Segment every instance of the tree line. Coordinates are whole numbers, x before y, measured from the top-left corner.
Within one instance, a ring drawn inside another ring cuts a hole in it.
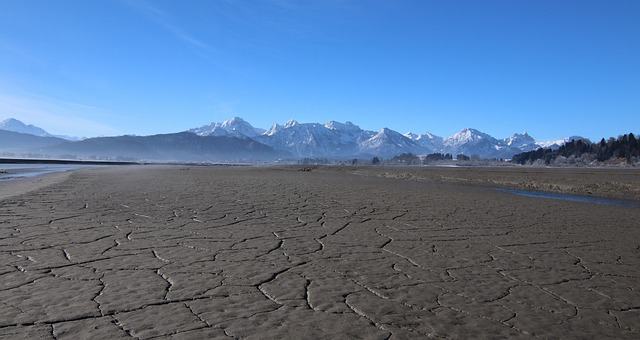
[[[512,162],[522,164],[543,164],[547,165],[564,164],[584,163],[589,164],[597,161],[604,163],[614,161],[624,161],[629,164],[637,163],[640,158],[640,140],[632,133],[622,135],[617,138],[612,137],[607,140],[603,137],[599,143],[593,143],[583,140],[573,140],[565,144],[556,150],[540,148],[536,150],[518,154],[512,157]]]
[[[424,156],[418,156],[412,153],[403,153],[392,158],[388,163],[394,164],[417,165],[425,165],[438,162],[445,161],[451,161],[454,157],[450,154],[434,153]]]

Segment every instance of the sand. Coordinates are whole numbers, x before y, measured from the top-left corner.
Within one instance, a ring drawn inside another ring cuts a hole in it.
[[[63,181],[0,200],[0,338],[85,339],[151,338],[160,339],[234,338],[239,339],[291,338],[325,339],[330,338],[398,339],[431,337],[456,338],[640,338],[640,209],[517,196],[483,187],[481,182],[436,179],[423,174],[421,180],[398,179],[405,170],[328,168],[300,171],[296,167],[280,168],[171,167],[129,166],[76,171]],[[583,176],[582,183],[608,181],[595,175]],[[518,175],[519,168],[501,174],[505,181]],[[470,170],[468,178],[492,177]],[[449,177],[462,178],[456,171]]]

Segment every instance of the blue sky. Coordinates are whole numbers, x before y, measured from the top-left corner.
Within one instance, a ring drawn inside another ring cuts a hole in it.
[[[402,132],[429,132],[446,137],[468,126],[501,138],[525,131],[540,140],[580,135],[593,139],[640,131],[640,0],[589,1],[552,0],[459,1],[403,0],[251,0],[155,1],[129,0],[0,0],[0,120],[12,117],[44,128],[53,133],[80,136],[135,134],[141,135],[175,132],[239,116],[262,129],[294,118],[301,122],[352,121],[365,129],[378,130],[384,126]]]

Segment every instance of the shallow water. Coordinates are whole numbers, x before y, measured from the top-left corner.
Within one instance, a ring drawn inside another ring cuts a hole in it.
[[[595,197],[565,194],[520,190],[496,188],[496,190],[504,192],[523,196],[540,198],[564,200],[587,203],[634,208],[640,208],[640,202],[631,200],[614,199]]]
[[[30,178],[51,173],[68,171],[95,166],[89,165],[50,164],[0,164],[0,181],[5,181],[23,178]]]

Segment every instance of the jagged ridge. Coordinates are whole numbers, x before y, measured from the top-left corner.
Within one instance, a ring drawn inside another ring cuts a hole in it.
[[[235,117],[223,122],[215,122],[196,128],[191,129],[186,132],[202,137],[224,137],[232,139],[218,139],[218,144],[204,143],[200,139],[170,138],[168,133],[165,138],[146,138],[144,143],[161,142],[162,148],[154,147],[152,153],[148,146],[138,151],[151,153],[154,157],[168,154],[168,151],[158,151],[162,149],[169,150],[175,148],[166,141],[181,141],[183,158],[188,156],[199,160],[212,153],[206,147],[214,147],[219,155],[231,156],[234,152],[246,155],[246,145],[267,146],[275,150],[273,154],[297,158],[310,157],[342,158],[361,157],[391,157],[404,153],[423,155],[434,153],[476,155],[483,158],[510,158],[515,154],[535,150],[541,147],[556,149],[570,140],[583,138],[575,136],[553,141],[538,142],[526,132],[502,139],[497,139],[476,129],[466,128],[452,136],[445,138],[426,132],[422,134],[409,133],[401,134],[388,128],[384,128],[376,132],[362,129],[352,122],[302,123],[292,119],[282,125],[276,123],[268,130],[255,127],[240,117]],[[8,119],[3,122],[0,128],[38,136],[52,136],[44,130],[32,125],[26,125],[15,119]],[[66,150],[71,152],[83,145],[82,152],[89,152],[90,146],[106,148],[95,138],[91,138],[86,142],[70,147],[70,143],[57,151]],[[136,145],[138,141],[134,138],[127,139],[123,136],[118,139],[105,139],[111,143],[121,144],[125,140]],[[54,149],[49,143],[45,143],[50,151]],[[233,139],[246,140],[241,144]],[[115,152],[115,147],[111,145],[110,152]]]
[[[542,147],[556,149],[568,141],[582,138],[577,136],[554,141],[537,142],[526,132],[503,139],[498,139],[474,129],[466,128],[451,137],[444,138],[427,132],[423,134],[407,133],[403,135],[386,127],[377,132],[363,129],[349,121],[345,122],[330,121],[324,124],[314,123],[300,123],[295,120],[290,120],[283,125],[275,124],[269,129],[260,134],[256,134],[257,129],[238,117],[236,117],[221,123],[213,123],[190,131],[203,135],[209,134],[233,134],[238,135],[238,131],[249,131],[249,133],[239,133],[244,137],[252,138],[277,150],[289,152],[296,157],[328,157],[333,158],[378,156],[389,157],[404,153],[424,154],[439,153],[474,155],[484,158],[509,158],[515,154],[533,150]]]

